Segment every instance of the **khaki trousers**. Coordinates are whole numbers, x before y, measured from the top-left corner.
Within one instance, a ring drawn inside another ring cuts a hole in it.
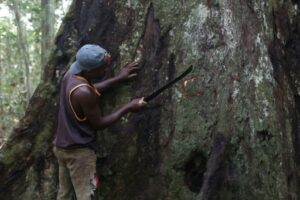
[[[96,169],[96,155],[94,151],[88,148],[66,149],[55,147],[54,146],[53,151],[58,160],[59,168],[59,188],[57,198],[57,200],[72,200],[75,189],[76,199],[79,200],[89,200],[93,199],[95,191],[97,186]]]

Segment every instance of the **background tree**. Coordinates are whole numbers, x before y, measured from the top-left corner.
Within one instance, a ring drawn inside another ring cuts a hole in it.
[[[20,51],[19,52],[23,59],[22,60],[20,59],[24,65],[25,73],[24,80],[24,84],[26,87],[26,96],[28,102],[30,98],[32,93],[32,87],[29,79],[30,75],[30,58],[29,53],[27,49],[27,41],[26,36],[25,36],[23,31],[21,30],[25,29],[22,27],[24,26],[22,22],[21,23],[21,18],[20,14],[18,1],[14,0],[10,0],[11,4],[10,5],[12,10],[13,10],[15,17],[15,23],[17,27],[18,39],[19,39],[18,43],[20,48]]]
[[[55,28],[54,24],[55,20],[55,4],[56,2],[52,0],[41,0],[41,64],[43,67],[46,63],[49,55],[50,55],[50,51],[52,47],[55,32]]]
[[[141,69],[136,80],[102,95],[101,105],[106,113],[135,96],[142,96],[159,87],[192,64],[195,66],[194,72],[179,84],[156,99],[145,112],[126,116],[119,122],[99,134],[98,169],[102,182],[97,199],[154,199],[223,199],[227,200],[236,199],[299,199],[299,165],[300,161],[299,138],[299,46],[299,1],[204,1],[130,1],[90,0],[86,1],[74,0],[69,11],[55,40],[55,46],[47,63],[43,78],[30,101],[26,114],[11,135],[0,154],[0,196],[7,199],[55,199],[57,187],[57,166],[51,150],[51,143],[55,126],[55,120],[60,79],[71,63],[78,48],[87,43],[96,43],[101,45],[112,53],[114,61],[111,74],[115,73],[123,63],[134,60],[140,60]]]
[[[15,125],[23,115],[28,104],[28,98],[32,92],[28,92],[25,82],[32,87],[32,90],[34,90],[41,78],[41,71],[46,63],[42,64],[41,56],[49,52],[53,45],[53,41],[54,31],[58,29],[58,26],[61,22],[62,14],[70,2],[70,0],[55,1],[49,1],[50,5],[42,7],[40,0],[35,0],[13,1],[8,0],[0,2],[0,38],[1,36],[0,44],[3,53],[1,54],[2,60],[0,67],[2,72],[0,88],[1,94],[0,98],[2,103],[0,104],[1,116],[3,116],[0,120],[0,145],[2,144],[2,140],[5,140]],[[24,59],[25,61],[24,51],[21,50],[20,46],[23,46],[28,52],[26,57],[28,60],[28,65],[27,77],[24,68]],[[8,8],[13,8],[13,2],[18,6],[17,12],[19,16],[19,20],[17,20],[14,10]],[[18,21],[21,28],[17,28],[16,20]],[[20,43],[20,35],[24,44]],[[46,18],[48,23],[44,23]]]

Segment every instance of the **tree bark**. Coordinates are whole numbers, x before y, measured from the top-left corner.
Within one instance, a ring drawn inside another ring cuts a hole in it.
[[[61,77],[73,61],[78,48],[87,43],[99,44],[111,52],[113,60],[110,76],[117,72],[121,65],[129,61],[140,60],[139,76],[133,81],[102,94],[100,104],[105,112],[109,112],[136,96],[144,96],[173,78],[191,64],[195,67],[194,71],[178,84],[155,99],[145,111],[125,116],[117,123],[98,134],[97,169],[100,176],[101,186],[96,199],[127,200],[137,199],[142,200],[170,199],[187,200],[193,199],[202,200],[262,199],[269,200],[290,199],[295,200],[300,199],[300,179],[299,175],[300,157],[299,124],[300,109],[299,90],[300,39],[299,1],[261,1],[257,0],[237,1],[230,0],[218,1],[167,1],[134,1],[102,0],[74,0],[56,37],[54,49],[47,63],[42,81],[31,99],[26,114],[1,151],[0,156],[0,196],[4,199],[49,199],[55,199],[57,188],[57,164],[51,149],[56,117],[58,91]]]

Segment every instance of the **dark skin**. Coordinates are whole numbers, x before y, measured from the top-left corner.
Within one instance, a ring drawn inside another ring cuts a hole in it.
[[[86,116],[89,123],[95,129],[103,129],[115,122],[127,113],[130,112],[135,112],[146,106],[146,104],[143,100],[143,98],[138,98],[131,101],[127,103],[115,111],[103,117],[99,104],[98,106],[98,97],[90,88],[86,87],[81,87],[75,90],[71,98],[72,104],[78,116],[81,117]],[[126,65],[125,65],[117,76],[111,78],[95,84],[94,85],[100,93],[101,93],[114,85],[123,81],[129,80],[138,75],[135,73],[138,68],[138,63],[131,63]],[[105,74],[107,67],[106,65],[93,70],[79,74],[90,82],[92,80],[96,78],[103,77]]]

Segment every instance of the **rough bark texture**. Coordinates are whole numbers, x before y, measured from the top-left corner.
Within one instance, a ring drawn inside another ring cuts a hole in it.
[[[101,105],[107,113],[133,97],[146,95],[178,74],[191,64],[195,66],[194,71],[176,86],[157,98],[146,111],[126,116],[113,126],[100,133],[98,139],[99,144],[97,168],[101,178],[101,187],[97,194],[98,199],[119,200],[154,200],[158,199],[199,200],[219,199],[226,200],[238,199],[253,200],[300,199],[300,145],[299,133],[300,115],[300,58],[300,38],[299,1],[221,0],[186,0],[159,1],[133,0],[124,1],[110,0],[74,0],[55,42],[56,47],[51,56],[44,73],[44,79],[33,96],[26,114],[6,145],[2,148],[0,156],[0,197],[6,199],[54,199],[57,191],[57,165],[51,150],[51,143],[55,126],[58,89],[61,76],[73,60],[75,51],[84,43],[97,43],[108,49],[113,54],[114,62],[110,75],[116,73],[122,63],[137,59],[141,61],[141,69],[136,80],[103,94]]]

